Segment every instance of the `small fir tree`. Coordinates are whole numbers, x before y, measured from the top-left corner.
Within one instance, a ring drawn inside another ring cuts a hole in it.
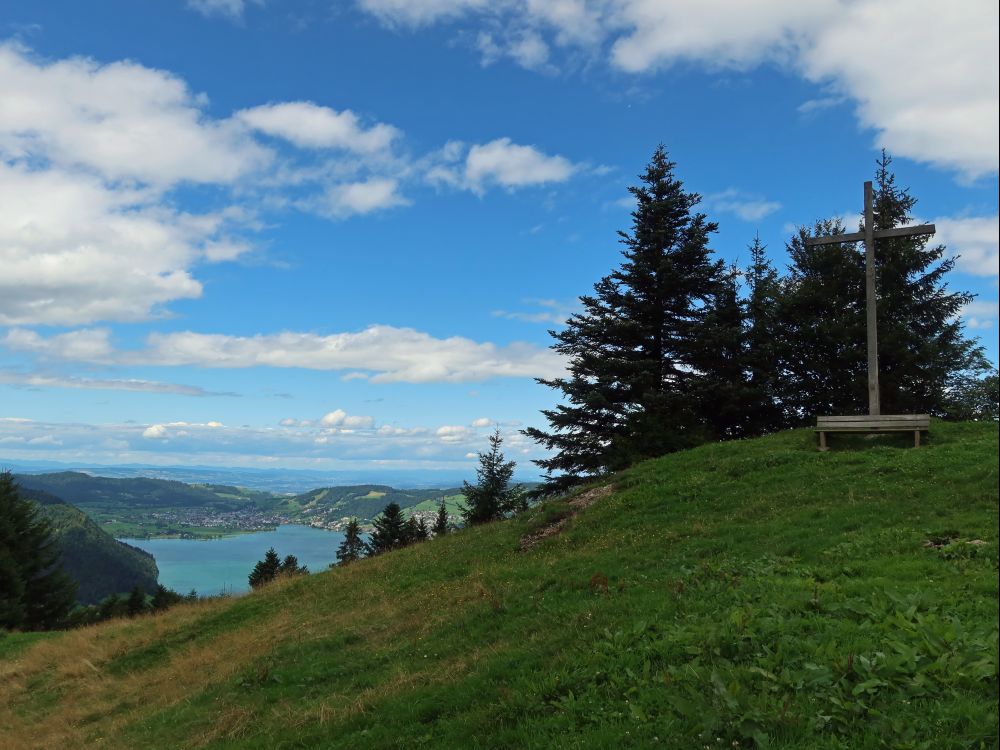
[[[131,591],[126,603],[126,612],[129,617],[135,617],[145,612],[147,608],[146,595],[140,586],[136,585]]]
[[[376,555],[404,546],[406,541],[405,521],[399,504],[391,501],[383,510],[381,514],[373,520],[374,529],[369,542],[371,554]]]
[[[450,526],[449,518],[444,499],[442,497],[434,522],[431,529],[435,537],[448,533]]]
[[[498,427],[489,438],[490,450],[478,453],[477,484],[472,486],[467,482],[463,483],[463,494],[466,500],[466,507],[462,514],[467,525],[485,523],[503,518],[508,514],[519,510],[522,504],[523,489],[518,485],[511,488],[510,483],[516,465],[515,461],[507,461],[501,451],[502,437]]]
[[[781,331],[780,309],[783,286],[778,274],[766,253],[766,247],[757,236],[748,248],[751,261],[744,274],[747,291],[745,302],[746,339],[745,352],[746,379],[749,392],[747,399],[746,429],[747,435],[762,435],[782,429],[786,425],[782,389],[782,374],[780,369]]]
[[[182,601],[184,597],[177,592],[167,588],[160,584],[158,584],[150,602],[151,608],[154,612],[158,612],[163,611]]]
[[[308,570],[307,566],[299,564],[296,556],[292,555],[287,555],[280,564],[278,572],[279,574],[290,575],[298,575],[307,574]]]
[[[337,564],[344,565],[362,559],[365,555],[367,550],[367,546],[361,538],[360,527],[356,518],[352,518],[349,523],[345,532],[345,537],[339,546],[336,552],[336,558]]]
[[[282,562],[274,548],[268,549],[263,560],[258,561],[248,578],[249,584],[253,590],[273,580],[281,570]]]

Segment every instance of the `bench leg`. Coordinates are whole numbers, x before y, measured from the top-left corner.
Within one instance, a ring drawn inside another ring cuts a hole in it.
[[[916,448],[920,447],[920,430],[915,430],[914,433],[914,447]]]
[[[818,432],[819,438],[819,451],[826,451],[828,450],[826,438],[826,433],[822,431]]]

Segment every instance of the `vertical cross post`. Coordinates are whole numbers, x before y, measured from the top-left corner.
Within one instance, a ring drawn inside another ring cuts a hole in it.
[[[866,312],[867,346],[869,414],[874,417],[880,415],[877,340],[876,284],[875,277],[875,247],[873,201],[873,186],[871,181],[865,181],[864,186],[864,204],[865,216],[864,233],[866,264]]]

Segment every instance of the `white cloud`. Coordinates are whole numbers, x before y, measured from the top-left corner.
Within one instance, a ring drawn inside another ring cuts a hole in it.
[[[366,181],[335,185],[328,189],[325,195],[311,203],[318,213],[336,218],[344,218],[354,215],[363,215],[396,206],[408,205],[409,201],[398,193],[399,184],[395,179],[385,178],[373,178]]]
[[[448,443],[456,443],[465,441],[469,436],[471,431],[468,427],[457,425],[446,425],[438,428],[435,433],[438,438],[443,442]]]
[[[326,149],[341,149],[367,154],[383,152],[390,148],[394,139],[400,137],[400,131],[393,126],[377,123],[368,128],[362,127],[359,117],[350,110],[338,111],[307,101],[269,104],[243,110],[236,114],[236,118],[258,131],[284,139],[302,148]]]
[[[165,426],[161,424],[154,424],[143,430],[142,437],[146,439],[164,439],[167,435],[167,431]]]
[[[0,101],[0,151],[13,158],[44,157],[54,168],[84,168],[109,180],[135,180],[156,185],[168,185],[183,181],[199,183],[229,183],[270,163],[272,153],[248,137],[236,122],[207,119],[203,113],[205,99],[190,92],[183,81],[169,73],[125,61],[104,65],[79,57],[48,63],[33,59],[25,49],[9,43],[0,45]]]
[[[481,428],[490,426],[493,421],[486,417],[482,417],[476,419],[472,421],[471,426],[475,428]]]
[[[1000,313],[1000,303],[995,300],[975,300],[967,305],[959,314],[970,329],[988,330],[993,329]]]
[[[988,217],[946,217],[934,219],[937,233],[932,241],[945,244],[951,254],[960,255],[956,265],[959,270],[978,276],[997,276],[1000,269],[1000,217],[996,216]]]
[[[426,178],[430,183],[469,190],[482,195],[487,187],[498,186],[508,190],[553,183],[564,182],[577,171],[580,167],[564,157],[547,155],[533,146],[515,144],[508,138],[499,138],[484,144],[473,144],[470,148],[459,142],[449,142],[439,151],[429,157]]]
[[[568,302],[562,302],[551,299],[524,299],[525,303],[534,305],[540,309],[533,311],[517,311],[495,310],[491,313],[495,317],[526,322],[559,325],[564,325],[570,316],[579,310],[579,305],[578,301]]]
[[[215,393],[196,386],[137,379],[101,379],[74,377],[53,376],[36,373],[21,373],[0,371],[0,384],[25,386],[35,388],[61,388],[111,390],[169,394],[200,397],[211,396],[232,396],[237,395],[232,393]]]
[[[360,6],[388,24],[413,26],[457,20],[483,28],[475,39],[485,62],[512,55],[507,37],[495,30],[508,29],[524,38],[538,35],[537,53],[518,61],[526,67],[538,67],[543,45],[595,57],[606,54],[612,68],[640,75],[685,62],[716,70],[724,68],[748,69],[763,63],[776,64],[823,86],[825,97],[805,109],[815,111],[841,96],[853,101],[860,123],[877,131],[876,142],[898,155],[944,166],[971,178],[998,171],[998,4],[984,0],[953,0],[943,4],[934,0],[759,0],[750,4],[719,0],[504,0],[488,4],[474,0],[359,0]]]
[[[757,196],[748,195],[735,188],[730,188],[722,192],[706,195],[704,199],[705,206],[715,211],[734,214],[744,221],[751,222],[757,222],[781,208],[781,203],[767,200]]]
[[[215,16],[223,16],[234,20],[241,19],[248,4],[263,5],[265,0],[188,0],[187,5],[191,8],[208,17]]]
[[[495,183],[507,189],[568,180],[577,167],[562,156],[547,156],[534,147],[515,144],[508,138],[500,138],[483,145],[473,145],[468,152],[465,165],[465,181],[473,190],[480,191],[488,184]]]
[[[104,329],[83,329],[45,338],[32,331],[13,329],[0,341],[9,350],[29,352],[55,358],[104,364],[155,366],[194,366],[216,368],[278,367],[323,370],[345,370],[367,374],[372,382],[463,382],[499,377],[556,377],[564,372],[564,360],[552,350],[521,342],[500,346],[491,342],[479,342],[463,337],[438,338],[410,328],[374,325],[361,331],[324,335],[291,332],[247,337],[188,332],[149,335],[144,349],[135,350],[113,350]]]

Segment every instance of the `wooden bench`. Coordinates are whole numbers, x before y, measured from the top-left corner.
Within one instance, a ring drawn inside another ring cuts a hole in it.
[[[826,433],[831,432],[866,433],[903,432],[913,432],[914,438],[914,447],[919,447],[921,430],[925,432],[929,430],[930,416],[926,414],[921,415],[837,416],[818,417],[815,430],[818,434],[820,451],[827,451]]]

